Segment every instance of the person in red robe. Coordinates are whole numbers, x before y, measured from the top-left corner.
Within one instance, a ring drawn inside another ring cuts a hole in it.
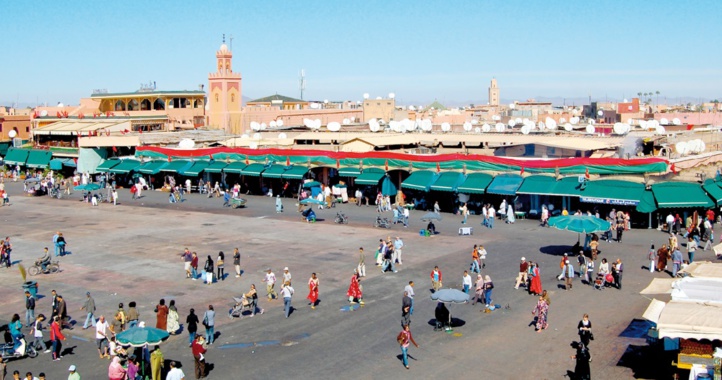
[[[317,277],[316,273],[312,273],[312,275],[308,282],[309,290],[309,294],[307,298],[310,302],[311,308],[314,310],[318,299],[319,291],[318,289],[319,285],[319,280]]]
[[[532,273],[531,285],[529,290],[531,294],[536,295],[541,295],[543,290],[542,291],[542,287],[540,275],[539,264],[534,262],[533,266]]]
[[[357,270],[354,270],[354,274],[352,275],[349,288],[347,292],[347,296],[349,297],[349,301],[351,304],[356,303],[357,299],[359,304],[363,305],[364,303],[362,299],[362,291],[361,287],[359,283],[359,278]]]
[[[159,303],[156,307],[157,319],[156,324],[156,328],[166,331],[167,327],[167,317],[169,313],[169,309],[165,304],[165,299],[160,299]]]

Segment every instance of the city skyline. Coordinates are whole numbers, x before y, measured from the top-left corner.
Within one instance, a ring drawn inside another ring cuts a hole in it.
[[[400,104],[427,104],[436,99],[452,104],[486,104],[490,79],[498,79],[502,101],[548,98],[615,100],[634,97],[639,92],[660,92],[661,99],[717,99],[722,82],[722,70],[712,65],[722,57],[707,41],[722,31],[713,14],[714,2],[701,0],[681,5],[671,1],[640,4],[617,1],[575,4],[558,1],[526,4],[522,2],[394,3],[371,1],[360,3],[284,3],[202,2],[178,10],[176,2],[124,2],[109,10],[94,2],[49,3],[30,11],[20,3],[6,3],[5,10],[10,15],[0,27],[7,38],[1,68],[5,82],[0,89],[0,104],[74,103],[101,87],[111,92],[132,92],[151,79],[163,90],[196,90],[214,70],[214,56],[224,34],[234,53],[234,70],[242,72],[244,97],[257,98],[277,93],[300,98],[298,83],[301,68],[306,72],[305,100],[361,100],[364,93],[384,97],[393,92]]]

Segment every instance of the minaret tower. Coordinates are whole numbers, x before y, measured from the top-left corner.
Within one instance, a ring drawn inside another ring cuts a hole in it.
[[[209,84],[208,88],[209,92],[208,96],[209,112],[209,125],[213,128],[224,129],[227,133],[231,133],[231,114],[240,114],[242,101],[241,74],[232,71],[232,54],[225,42],[225,33],[223,36],[223,42],[216,54],[217,66],[217,72],[209,74],[208,78]]]
[[[499,89],[497,85],[497,81],[494,77],[491,81],[490,86],[488,90],[488,99],[489,105],[496,106],[498,106],[500,102],[499,95],[500,97]]]

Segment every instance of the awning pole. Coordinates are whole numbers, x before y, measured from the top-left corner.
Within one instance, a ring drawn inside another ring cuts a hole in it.
[[[652,227],[652,213],[650,213],[652,212],[648,213],[648,229],[651,229]]]

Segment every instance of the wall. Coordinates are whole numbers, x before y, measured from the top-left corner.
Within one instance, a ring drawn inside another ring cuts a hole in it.
[[[2,130],[0,132],[0,141],[5,141],[10,140],[10,138],[7,133],[15,128],[18,133],[16,138],[20,138],[24,140],[28,140],[30,135],[29,131],[31,127],[30,115],[23,115],[21,116],[0,116],[0,126],[2,126]]]

